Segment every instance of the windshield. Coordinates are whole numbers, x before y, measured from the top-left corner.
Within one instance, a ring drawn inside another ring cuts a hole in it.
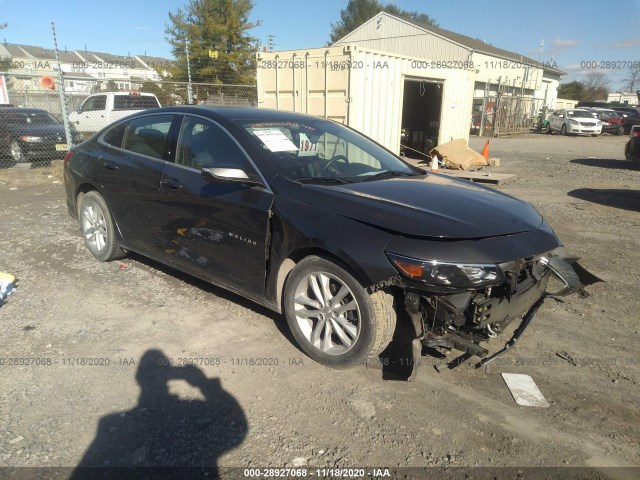
[[[311,182],[323,182],[332,181],[336,183],[355,182],[383,178],[389,176],[416,175],[420,173],[402,162],[396,157],[365,137],[335,122],[321,119],[312,118],[301,120],[297,118],[291,121],[259,122],[248,120],[235,121],[250,134],[251,139],[259,145],[270,158],[283,175],[292,180]]]
[[[576,110],[572,111],[568,111],[567,113],[568,117],[577,118],[594,118],[594,116],[591,112],[587,111],[579,110]]]
[[[21,111],[0,112],[0,120],[9,124],[17,124],[21,125],[32,124],[59,124],[58,120],[46,111],[25,110]]]

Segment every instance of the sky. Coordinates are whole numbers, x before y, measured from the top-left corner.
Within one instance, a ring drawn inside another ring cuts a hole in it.
[[[547,62],[554,60],[559,68],[569,74],[561,81],[583,80],[589,72],[606,73],[612,90],[621,89],[628,72],[624,62],[640,62],[640,0],[620,0],[610,3],[605,0],[538,0],[532,1],[486,0],[479,2],[468,0],[394,0],[394,4],[405,10],[416,10],[430,15],[442,28],[483,40],[495,46]],[[164,32],[169,13],[187,5],[189,0],[156,0],[152,2],[131,0],[112,0],[92,4],[86,0],[60,0],[53,2],[42,0],[0,0],[0,27],[0,41],[53,48],[51,22],[55,23],[59,49],[99,51],[120,55],[144,54],[172,58]],[[347,0],[306,1],[302,0],[254,0],[255,4],[250,19],[261,24],[249,32],[265,46],[269,35],[275,36],[275,50],[282,50],[321,47],[328,41],[332,23],[339,21],[341,9],[345,8]],[[540,45],[543,40],[545,45],[540,56]]]

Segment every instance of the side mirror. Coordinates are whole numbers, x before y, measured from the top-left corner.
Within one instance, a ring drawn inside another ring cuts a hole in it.
[[[243,169],[222,167],[213,167],[209,168],[203,168],[201,171],[202,178],[208,182],[213,183],[239,183],[251,185],[261,185],[261,183],[249,179],[249,177]]]

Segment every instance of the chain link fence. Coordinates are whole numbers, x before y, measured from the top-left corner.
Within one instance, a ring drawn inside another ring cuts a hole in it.
[[[473,101],[479,106],[472,116],[471,134],[489,137],[495,137],[525,133],[539,129],[541,121],[540,115],[543,111],[544,103],[543,99],[517,95],[494,95]]]
[[[16,75],[9,73],[0,73],[0,77],[5,85],[8,103],[0,105],[0,168],[48,166],[52,161],[63,159],[69,148],[63,122],[63,101],[68,115],[72,145],[79,143],[111,123],[138,111],[161,106],[187,105],[189,97],[196,105],[257,106],[257,91],[255,86],[176,82],[154,81],[129,82],[124,84],[111,80],[103,80],[82,76],[64,75],[64,93],[62,103],[57,78],[37,73]]]

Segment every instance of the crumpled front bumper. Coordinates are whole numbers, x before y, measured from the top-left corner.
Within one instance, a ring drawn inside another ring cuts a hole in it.
[[[409,382],[415,379],[423,345],[430,347],[443,347],[464,352],[461,358],[450,364],[450,369],[472,356],[482,357],[481,361],[476,364],[476,368],[485,366],[512,348],[528,327],[548,296],[564,296],[576,293],[583,297],[589,296],[584,287],[602,280],[590,273],[578,263],[579,258],[571,254],[562,246],[540,257],[540,262],[549,269],[535,284],[510,298],[494,298],[491,307],[493,318],[505,318],[522,316],[522,320],[510,339],[501,350],[487,357],[489,351],[480,345],[475,337],[467,331],[452,332],[436,339],[430,339],[426,337],[419,306],[420,298],[418,294],[411,292],[405,294],[405,307],[412,321],[416,335],[412,343],[413,367]],[[566,286],[557,293],[547,293],[546,288],[552,274]]]

